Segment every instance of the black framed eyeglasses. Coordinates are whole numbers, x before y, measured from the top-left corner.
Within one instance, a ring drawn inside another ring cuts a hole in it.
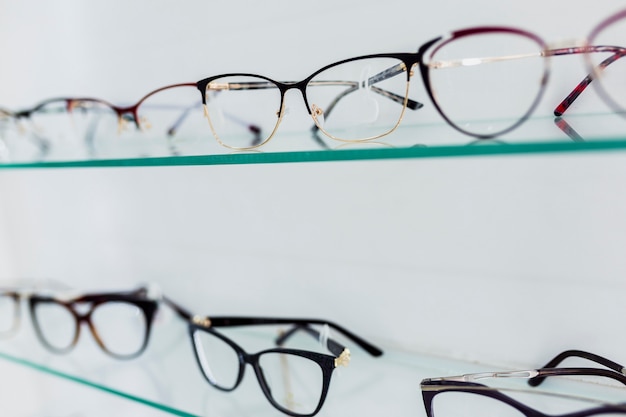
[[[234,391],[243,379],[246,365],[250,365],[253,369],[264,395],[275,408],[286,414],[293,416],[313,416],[319,412],[327,396],[333,370],[340,366],[347,366],[350,360],[350,350],[331,338],[325,338],[325,344],[331,355],[306,350],[277,347],[254,353],[248,353],[235,342],[218,331],[219,327],[251,326],[284,324],[294,326],[275,341],[280,346],[297,331],[303,331],[317,337],[321,334],[311,326],[316,324],[326,325],[339,332],[374,356],[380,356],[382,351],[346,329],[331,322],[315,319],[298,319],[255,317],[204,317],[194,316],[189,323],[189,330],[196,359],[204,378],[214,387],[223,391]]]
[[[119,359],[130,359],[138,356],[147,348],[153,320],[158,307],[158,301],[149,296],[147,289],[141,288],[135,291],[125,292],[94,293],[65,297],[57,295],[32,294],[28,296],[28,303],[34,328],[38,338],[44,346],[53,352],[62,354],[70,352],[78,343],[82,323],[88,327],[99,347],[108,354]]]
[[[541,412],[503,393],[507,391],[525,392],[524,390],[509,388],[495,388],[476,382],[495,378],[508,379],[527,379],[530,386],[535,387],[541,384],[547,377],[566,376],[583,376],[606,377],[626,385],[626,378],[623,366],[595,354],[577,350],[569,350],[558,355],[543,368],[528,370],[496,372],[488,372],[455,376],[424,379],[421,383],[422,395],[427,417],[456,417],[460,415],[484,415],[540,417],[548,417],[552,415]],[[554,393],[527,391],[557,398],[580,400],[586,403],[597,403],[595,407],[559,415],[563,417],[581,417],[597,415],[626,414],[626,403],[607,404],[593,398],[583,398],[565,393]],[[577,357],[587,359],[610,368],[557,368],[561,361],[569,357]]]

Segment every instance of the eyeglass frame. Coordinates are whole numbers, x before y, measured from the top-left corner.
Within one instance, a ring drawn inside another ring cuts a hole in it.
[[[317,319],[301,319],[258,317],[212,317],[193,316],[188,322],[188,328],[196,361],[204,378],[211,386],[226,392],[234,391],[239,385],[243,379],[246,364],[250,364],[253,368],[262,391],[267,399],[273,407],[288,415],[298,417],[310,417],[316,415],[321,409],[326,399],[333,370],[340,366],[348,366],[350,359],[350,350],[328,337],[326,346],[335,356],[304,350],[279,347],[269,349],[254,353],[247,353],[234,341],[215,330],[215,327],[231,327],[257,325],[266,325],[287,324],[295,326],[281,335],[274,341],[280,346],[298,330],[303,330],[316,337],[320,334],[309,326],[315,324],[326,325],[337,330],[349,339],[353,341],[373,356],[380,356],[384,352],[373,345],[339,325],[329,321]],[[273,398],[258,362],[259,357],[267,353],[281,353],[299,356],[316,362],[322,370],[322,390],[318,406],[310,413],[298,413],[285,408]],[[225,388],[220,386],[207,375],[199,352],[195,335],[199,331],[206,332],[218,338],[230,346],[237,354],[239,365],[239,370],[236,382],[232,388]],[[178,306],[178,311],[184,314],[190,314]]]
[[[80,336],[81,324],[86,323],[98,346],[107,354],[117,359],[132,359],[141,355],[147,348],[155,315],[158,309],[158,300],[147,298],[147,291],[144,287],[130,292],[114,292],[90,293],[68,298],[51,295],[37,294],[27,295],[30,314],[35,332],[40,342],[50,351],[59,354],[66,354],[73,350],[77,344]],[[139,308],[143,315],[146,325],[142,344],[136,352],[129,354],[120,354],[109,350],[105,345],[91,319],[93,313],[97,307],[110,302],[124,302]],[[37,318],[36,307],[43,303],[53,303],[66,309],[73,317],[75,321],[75,329],[73,341],[66,348],[59,348],[49,343]],[[87,312],[83,314],[76,311],[72,306],[77,303],[91,303]]]
[[[538,369],[494,372],[486,372],[447,377],[427,378],[420,383],[425,410],[428,417],[435,417],[433,409],[433,400],[436,395],[443,392],[461,392],[486,396],[504,403],[516,409],[527,417],[553,417],[532,408],[502,392],[510,389],[490,387],[473,381],[490,378],[518,378],[527,379],[528,385],[535,387],[540,385],[546,378],[556,376],[594,376],[610,378],[626,385],[626,368],[610,360],[595,354],[579,350],[570,350],[560,353],[543,367]],[[559,415],[563,417],[582,417],[613,412],[626,414],[626,403],[620,404],[604,404],[598,407],[572,413]],[[557,367],[563,360],[570,357],[577,357],[587,359],[607,367],[610,369],[577,367],[561,368]],[[545,395],[563,396],[559,394],[538,392]]]

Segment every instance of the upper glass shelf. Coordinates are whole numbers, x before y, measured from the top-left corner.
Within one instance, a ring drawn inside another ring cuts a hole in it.
[[[358,143],[345,143],[332,140],[308,130],[303,131],[300,124],[295,128],[281,126],[275,137],[266,145],[254,151],[239,152],[220,146],[206,128],[196,134],[187,132],[167,139],[146,134],[123,134],[119,137],[110,137],[106,140],[62,139],[42,141],[26,133],[0,136],[0,169],[31,168],[167,166],[248,164],[267,163],[445,157],[568,152],[626,150],[626,118],[611,112],[597,114],[571,115],[566,118],[536,117],[525,122],[521,127],[501,138],[485,140],[477,140],[459,133],[443,122],[401,125],[396,131],[378,141]]]

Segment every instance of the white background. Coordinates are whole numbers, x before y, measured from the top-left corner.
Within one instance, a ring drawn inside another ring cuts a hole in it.
[[[0,276],[8,278],[54,278],[79,288],[126,287],[145,281],[159,282],[166,293],[199,313],[327,317],[388,348],[433,354],[502,366],[538,366],[562,348],[584,348],[625,362],[623,322],[626,261],[625,154],[578,154],[232,166],[0,171]],[[192,81],[225,71],[257,72],[277,79],[302,79],[318,68],[339,59],[367,53],[415,50],[425,41],[457,28],[488,24],[524,27],[551,41],[583,37],[595,24],[624,4],[619,1],[586,2],[556,1],[398,1],[375,2],[322,0],[317,2],[147,1],[0,1],[0,105],[11,108],[29,107],[42,98],[67,95],[94,96],[129,104],[157,86]],[[548,111],[570,86],[558,82],[566,75],[553,75],[551,89],[538,112]],[[297,95],[289,96],[290,116],[297,121],[304,111]],[[568,60],[579,67],[559,69],[583,75],[582,60]]]

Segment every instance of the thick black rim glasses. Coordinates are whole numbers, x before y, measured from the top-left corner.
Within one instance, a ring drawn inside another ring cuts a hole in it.
[[[340,366],[347,366],[350,361],[350,350],[330,337],[323,337],[323,333],[313,328],[312,325],[326,325],[342,334],[373,356],[382,356],[382,351],[346,329],[332,322],[316,319],[302,319],[251,317],[206,317],[194,316],[189,323],[189,330],[196,359],[204,378],[214,387],[223,391],[234,391],[243,380],[246,364],[251,365],[265,396],[272,406],[284,413],[293,416],[314,416],[321,409],[327,396],[333,370]],[[234,341],[220,333],[216,328],[242,326],[258,326],[261,325],[291,325],[290,329],[274,340],[279,347],[269,349],[254,353],[248,353]],[[303,331],[320,339],[332,355],[305,350],[285,348],[281,346],[297,331]]]
[[[521,392],[528,392],[532,395],[542,394],[554,399],[559,398],[582,401],[584,403],[597,403],[594,407],[567,413],[559,413],[559,417],[583,417],[597,415],[626,414],[626,403],[607,404],[594,398],[584,398],[564,393],[550,393],[511,388],[494,388],[474,381],[498,378],[505,379],[526,379],[531,387],[539,386],[546,378],[560,376],[585,376],[610,378],[626,386],[626,378],[623,366],[598,355],[578,350],[569,350],[558,355],[543,368],[530,370],[491,372],[425,379],[421,384],[422,394],[427,417],[456,417],[460,415],[482,415],[492,413],[501,416],[547,417],[554,415],[541,412],[504,393],[504,391]],[[557,367],[563,360],[570,357],[577,357],[587,359],[609,368],[579,368]]]
[[[601,23],[592,33],[585,46],[551,49],[540,37],[525,30],[505,27],[481,27],[458,30],[446,36],[433,39],[421,46],[417,53],[397,53],[369,55],[348,59],[326,66],[299,82],[281,82],[256,74],[236,73],[213,76],[198,82],[205,113],[214,136],[222,145],[234,149],[252,149],[263,145],[273,137],[284,114],[284,94],[291,89],[299,89],[308,112],[315,121],[314,127],[333,139],[349,142],[366,141],[381,138],[397,129],[407,109],[418,110],[422,104],[410,98],[410,82],[416,69],[420,72],[426,90],[438,112],[451,126],[465,134],[479,138],[492,138],[513,130],[527,119],[540,101],[549,77],[550,57],[577,54],[600,55],[604,57],[600,64],[590,67],[597,74],[597,68],[605,69],[626,54],[626,49],[615,44],[591,46],[606,28],[623,27],[624,11]],[[578,87],[555,109],[555,115],[561,115],[588,83]],[[250,141],[250,126],[259,134],[255,141]]]
[[[70,352],[76,345],[79,339],[81,324],[86,324],[99,347],[108,354],[119,359],[131,359],[140,355],[147,346],[154,317],[158,307],[158,301],[151,296],[145,287],[133,291],[121,292],[94,293],[66,297],[59,295],[31,294],[26,296],[36,334],[43,345],[51,351],[62,354]]]

